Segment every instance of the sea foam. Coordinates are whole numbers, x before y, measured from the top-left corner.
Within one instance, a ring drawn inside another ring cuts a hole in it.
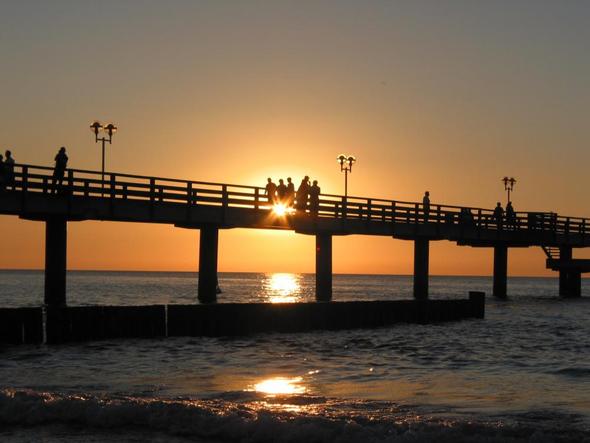
[[[10,436],[10,428],[17,436],[25,427],[31,431],[30,436],[43,429],[59,426],[63,437],[64,427],[83,428],[86,435],[97,433],[112,433],[122,440],[127,436],[150,438],[150,435],[169,435],[176,438],[186,438],[192,441],[245,442],[307,442],[311,443],[394,442],[551,442],[590,441],[590,436],[583,431],[557,426],[553,428],[504,424],[500,422],[478,422],[456,419],[452,420],[422,416],[383,405],[369,405],[364,402],[352,406],[340,404],[330,406],[329,401],[308,411],[295,411],[255,401],[244,404],[222,400],[201,400],[181,399],[171,400],[117,396],[104,397],[81,395],[72,395],[24,390],[5,389],[0,392],[0,423],[4,429],[4,436]]]

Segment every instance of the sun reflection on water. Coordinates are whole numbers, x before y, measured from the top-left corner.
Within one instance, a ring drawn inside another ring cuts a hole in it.
[[[293,377],[289,378],[283,377],[273,377],[261,381],[254,385],[254,391],[261,393],[272,395],[291,394],[302,394],[306,392],[306,388],[303,384],[303,377]]]
[[[294,274],[286,273],[276,273],[268,277],[265,283],[269,298],[270,303],[287,303],[299,301],[300,297],[298,294],[300,287],[298,276]]]

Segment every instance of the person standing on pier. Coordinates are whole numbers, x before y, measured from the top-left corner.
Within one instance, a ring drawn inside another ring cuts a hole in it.
[[[273,206],[276,200],[276,191],[277,187],[275,183],[273,183],[271,178],[269,177],[267,180],[267,184],[265,188],[265,195],[267,195],[268,203],[272,204]]]
[[[516,215],[512,204],[510,200],[507,204],[506,209],[506,218],[507,226],[513,228],[511,229],[516,229]]]
[[[284,179],[279,179],[279,184],[276,189],[277,201],[278,204],[285,205],[287,204],[286,199],[287,191],[287,187],[284,183]]]
[[[427,223],[429,218],[430,206],[429,191],[426,191],[423,198],[423,205],[424,223]]]
[[[14,169],[15,165],[15,161],[10,150],[6,150],[5,153],[4,170],[4,174],[5,184],[13,189],[14,189],[15,176]]]
[[[66,147],[61,147],[55,157],[55,165],[53,174],[52,187],[52,194],[57,192],[58,185],[60,190],[61,189],[66,168],[67,168],[68,157],[66,154]]]
[[[496,223],[498,229],[501,229],[502,227],[504,212],[500,202],[497,202],[497,205],[494,210],[493,214],[493,218]]]
[[[309,190],[309,177],[305,176],[296,192],[296,206],[298,210],[305,212],[307,207]]]
[[[5,189],[5,164],[3,158],[3,157],[0,153],[0,191],[4,191]]]
[[[318,181],[314,180],[312,185],[309,190],[310,209],[310,213],[317,216],[319,209],[319,197],[321,190],[318,185]]]
[[[291,177],[287,177],[287,186],[286,201],[287,207],[291,208],[293,205],[295,198],[295,189]]]

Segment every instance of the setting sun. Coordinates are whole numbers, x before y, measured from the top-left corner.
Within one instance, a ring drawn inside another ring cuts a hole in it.
[[[281,203],[278,203],[273,206],[272,210],[274,214],[281,217],[286,215],[290,215],[294,213],[295,212],[293,208],[287,206]]]

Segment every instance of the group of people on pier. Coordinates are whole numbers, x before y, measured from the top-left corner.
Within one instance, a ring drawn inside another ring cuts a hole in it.
[[[309,208],[310,214],[317,214],[319,210],[319,197],[321,190],[316,179],[310,186],[310,181],[309,176],[305,176],[296,191],[291,177],[287,177],[287,183],[281,178],[278,185],[273,182],[271,178],[267,178],[267,183],[265,187],[265,191],[268,201],[271,205],[282,205],[286,208],[293,208],[299,211],[305,212]]]
[[[506,226],[513,229],[517,228],[517,219],[516,214],[511,201],[508,201],[505,211],[502,207],[501,202],[498,201],[493,213],[493,217],[498,226],[501,227],[505,220]]]

